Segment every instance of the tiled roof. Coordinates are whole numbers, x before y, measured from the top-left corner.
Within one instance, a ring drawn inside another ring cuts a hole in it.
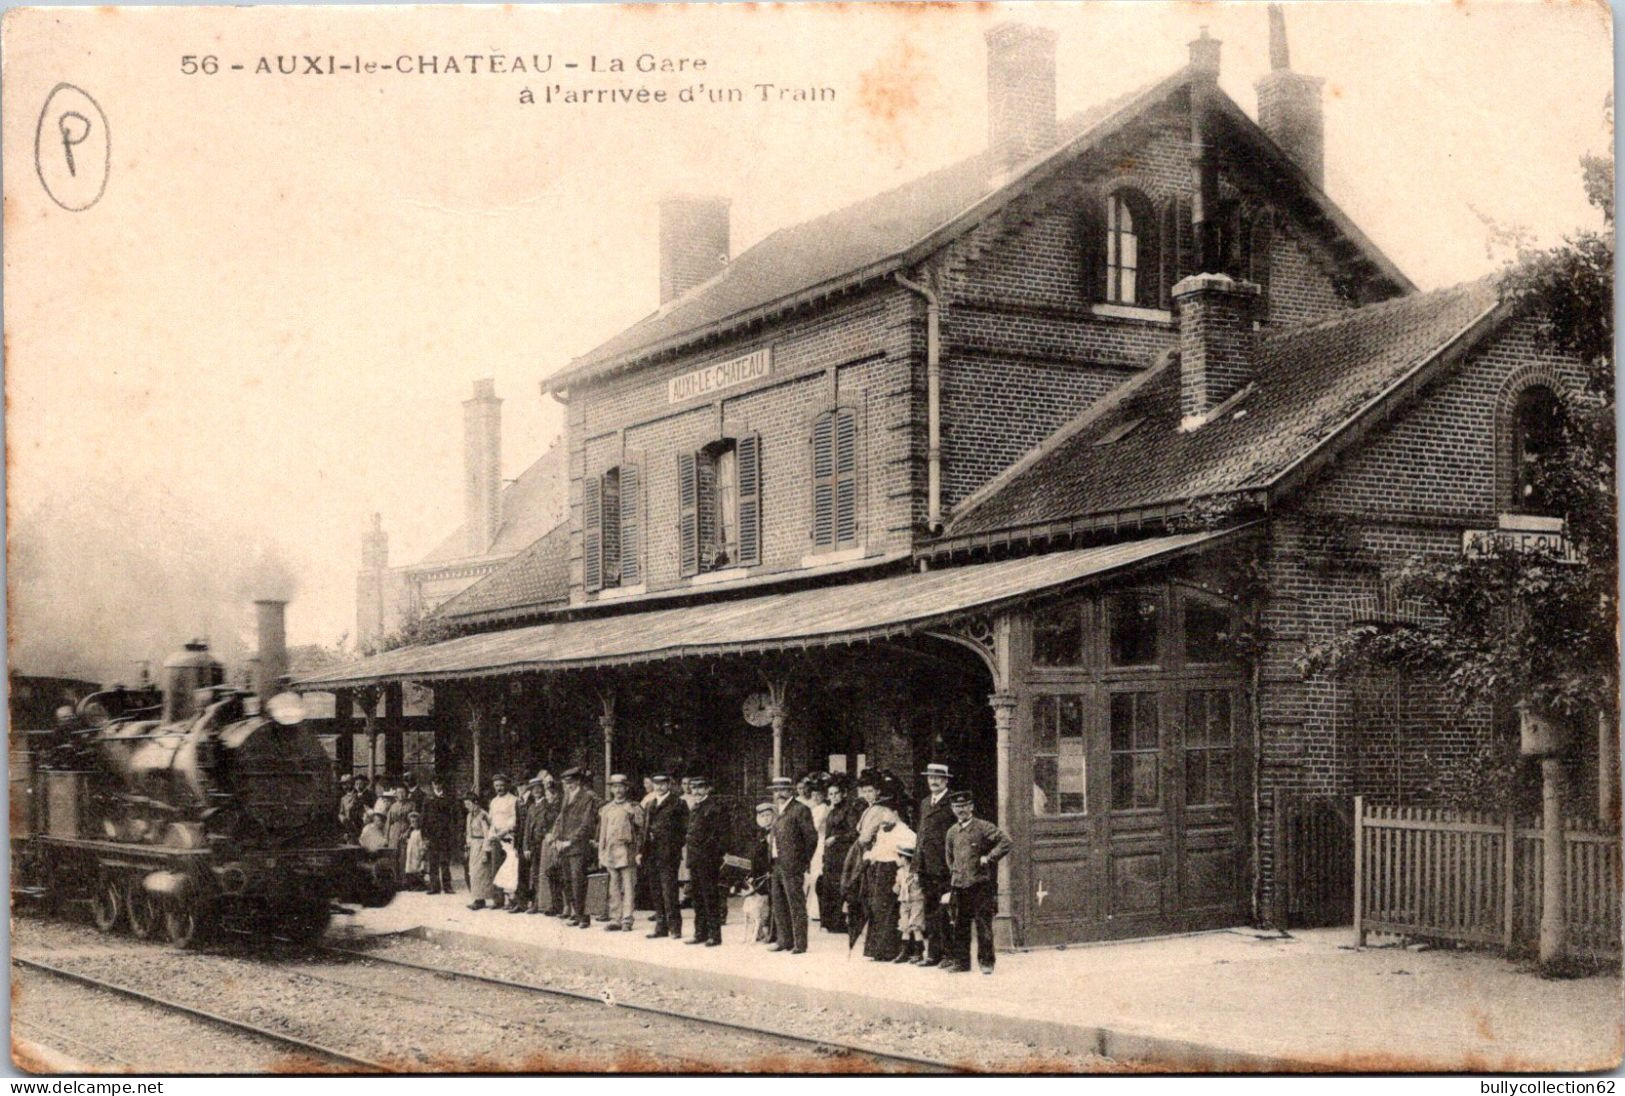
[[[1354,421],[1367,406],[1471,327],[1497,303],[1493,279],[1368,306],[1316,324],[1272,332],[1261,343],[1252,389],[1214,419],[1194,430],[1180,432],[1180,374],[1177,354],[1166,354],[1158,365],[1084,413],[971,500],[949,525],[945,540],[1141,509],[1270,486],[1329,437]]]
[[[569,598],[569,578],[568,557],[570,534],[569,522],[562,522],[497,569],[445,602],[437,611],[440,616],[460,621],[494,619],[527,610],[551,607],[567,603]]]
[[[643,662],[677,658],[869,641],[914,633],[964,613],[1011,602],[1208,546],[1232,531],[1187,533],[970,566],[898,575],[870,581],[637,613],[552,622],[469,635],[434,644],[400,648],[302,678],[294,686],[302,690],[352,686],[381,680],[429,680]]]
[[[567,486],[563,465],[566,450],[561,440],[556,442],[513,481],[503,486],[500,497],[501,523],[491,544],[482,552],[468,552],[465,529],[461,524],[416,565],[428,565],[484,556],[509,556],[534,543],[567,515],[565,495]]]
[[[579,357],[543,382],[556,391],[660,351],[673,349],[809,299],[907,268],[981,221],[1091,147],[1189,84],[1195,72],[1188,65],[1159,80],[1060,121],[1056,147],[995,181],[985,152],[824,216],[774,232],[726,264],[722,272]],[[1221,111],[1256,143],[1275,170],[1296,180],[1308,209],[1400,294],[1415,287],[1221,90],[1215,98]]]

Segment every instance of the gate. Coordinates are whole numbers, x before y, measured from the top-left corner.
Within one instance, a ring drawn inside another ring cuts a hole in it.
[[[1275,851],[1275,924],[1281,928],[1309,928],[1347,925],[1353,921],[1353,801],[1347,797],[1301,796],[1280,790],[1276,795],[1274,839]]]

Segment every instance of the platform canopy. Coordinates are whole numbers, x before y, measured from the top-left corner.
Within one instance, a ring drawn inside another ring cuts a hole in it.
[[[292,687],[305,692],[342,689],[389,681],[425,681],[649,662],[677,658],[747,653],[865,642],[921,632],[966,614],[984,612],[1087,579],[1101,577],[1137,564],[1202,548],[1230,531],[1189,533],[825,587],[710,603],[554,622],[466,636],[434,644],[400,648],[300,679]]]

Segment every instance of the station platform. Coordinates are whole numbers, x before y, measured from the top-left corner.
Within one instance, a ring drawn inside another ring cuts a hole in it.
[[[1337,1071],[1552,1072],[1614,1070],[1623,1053],[1621,979],[1611,975],[1545,981],[1521,966],[1490,953],[1389,947],[1353,948],[1349,929],[1308,930],[1285,935],[1244,928],[1180,936],[1000,954],[992,976],[872,962],[848,951],[846,938],[811,926],[808,954],[775,953],[746,941],[737,899],[725,927],[723,947],[706,948],[644,938],[652,926],[641,912],[632,933],[573,928],[554,918],[467,909],[468,896],[402,892],[390,906],[334,920],[334,940],[409,931],[449,946],[537,959],[537,951],[572,970],[706,988],[932,1024],[1180,1071]]]

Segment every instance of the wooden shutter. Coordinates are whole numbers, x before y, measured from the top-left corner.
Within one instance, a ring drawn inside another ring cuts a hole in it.
[[[1191,203],[1188,198],[1179,198],[1174,200],[1176,221],[1175,227],[1176,245],[1175,282],[1199,271],[1195,270],[1197,263],[1197,252]]]
[[[642,581],[641,562],[642,526],[643,522],[640,466],[632,463],[622,464],[620,471],[620,512],[619,516],[620,554],[620,581],[623,586],[633,586]]]
[[[607,588],[621,585],[621,471],[617,468],[604,473],[601,479],[601,565],[602,585]]]
[[[1136,304],[1150,308],[1159,307],[1162,298],[1161,237],[1158,213],[1143,196],[1135,194],[1130,206],[1137,243]]]
[[[602,563],[602,510],[601,481],[597,475],[588,475],[583,482],[583,554],[584,584],[586,591],[593,592],[601,589],[603,584]]]
[[[1086,301],[1103,303],[1107,298],[1106,228],[1104,214],[1104,201],[1100,196],[1091,194],[1085,197],[1083,208],[1079,218],[1080,250],[1083,280],[1083,294]]]
[[[851,409],[842,408],[834,412],[834,537],[837,545],[851,545],[857,540],[857,475],[856,446],[857,442],[856,415]]]
[[[1273,216],[1270,210],[1265,209],[1259,211],[1253,221],[1250,241],[1248,278],[1260,287],[1261,291],[1258,302],[1257,318],[1262,321],[1268,319],[1269,309],[1271,252],[1273,244]]]
[[[1179,278],[1178,269],[1179,237],[1178,198],[1171,198],[1163,204],[1160,213],[1160,238],[1163,243],[1158,255],[1159,263],[1159,307],[1170,310],[1172,306],[1172,288]]]
[[[698,487],[697,454],[690,452],[678,453],[679,527],[678,531],[680,572],[683,576],[696,575],[699,570]]]
[[[760,434],[752,433],[740,436],[736,441],[739,566],[753,566],[761,563],[761,479]]]
[[[829,412],[819,416],[815,421],[812,439],[813,508],[811,538],[815,548],[830,548],[834,542],[834,456],[835,412]]]

